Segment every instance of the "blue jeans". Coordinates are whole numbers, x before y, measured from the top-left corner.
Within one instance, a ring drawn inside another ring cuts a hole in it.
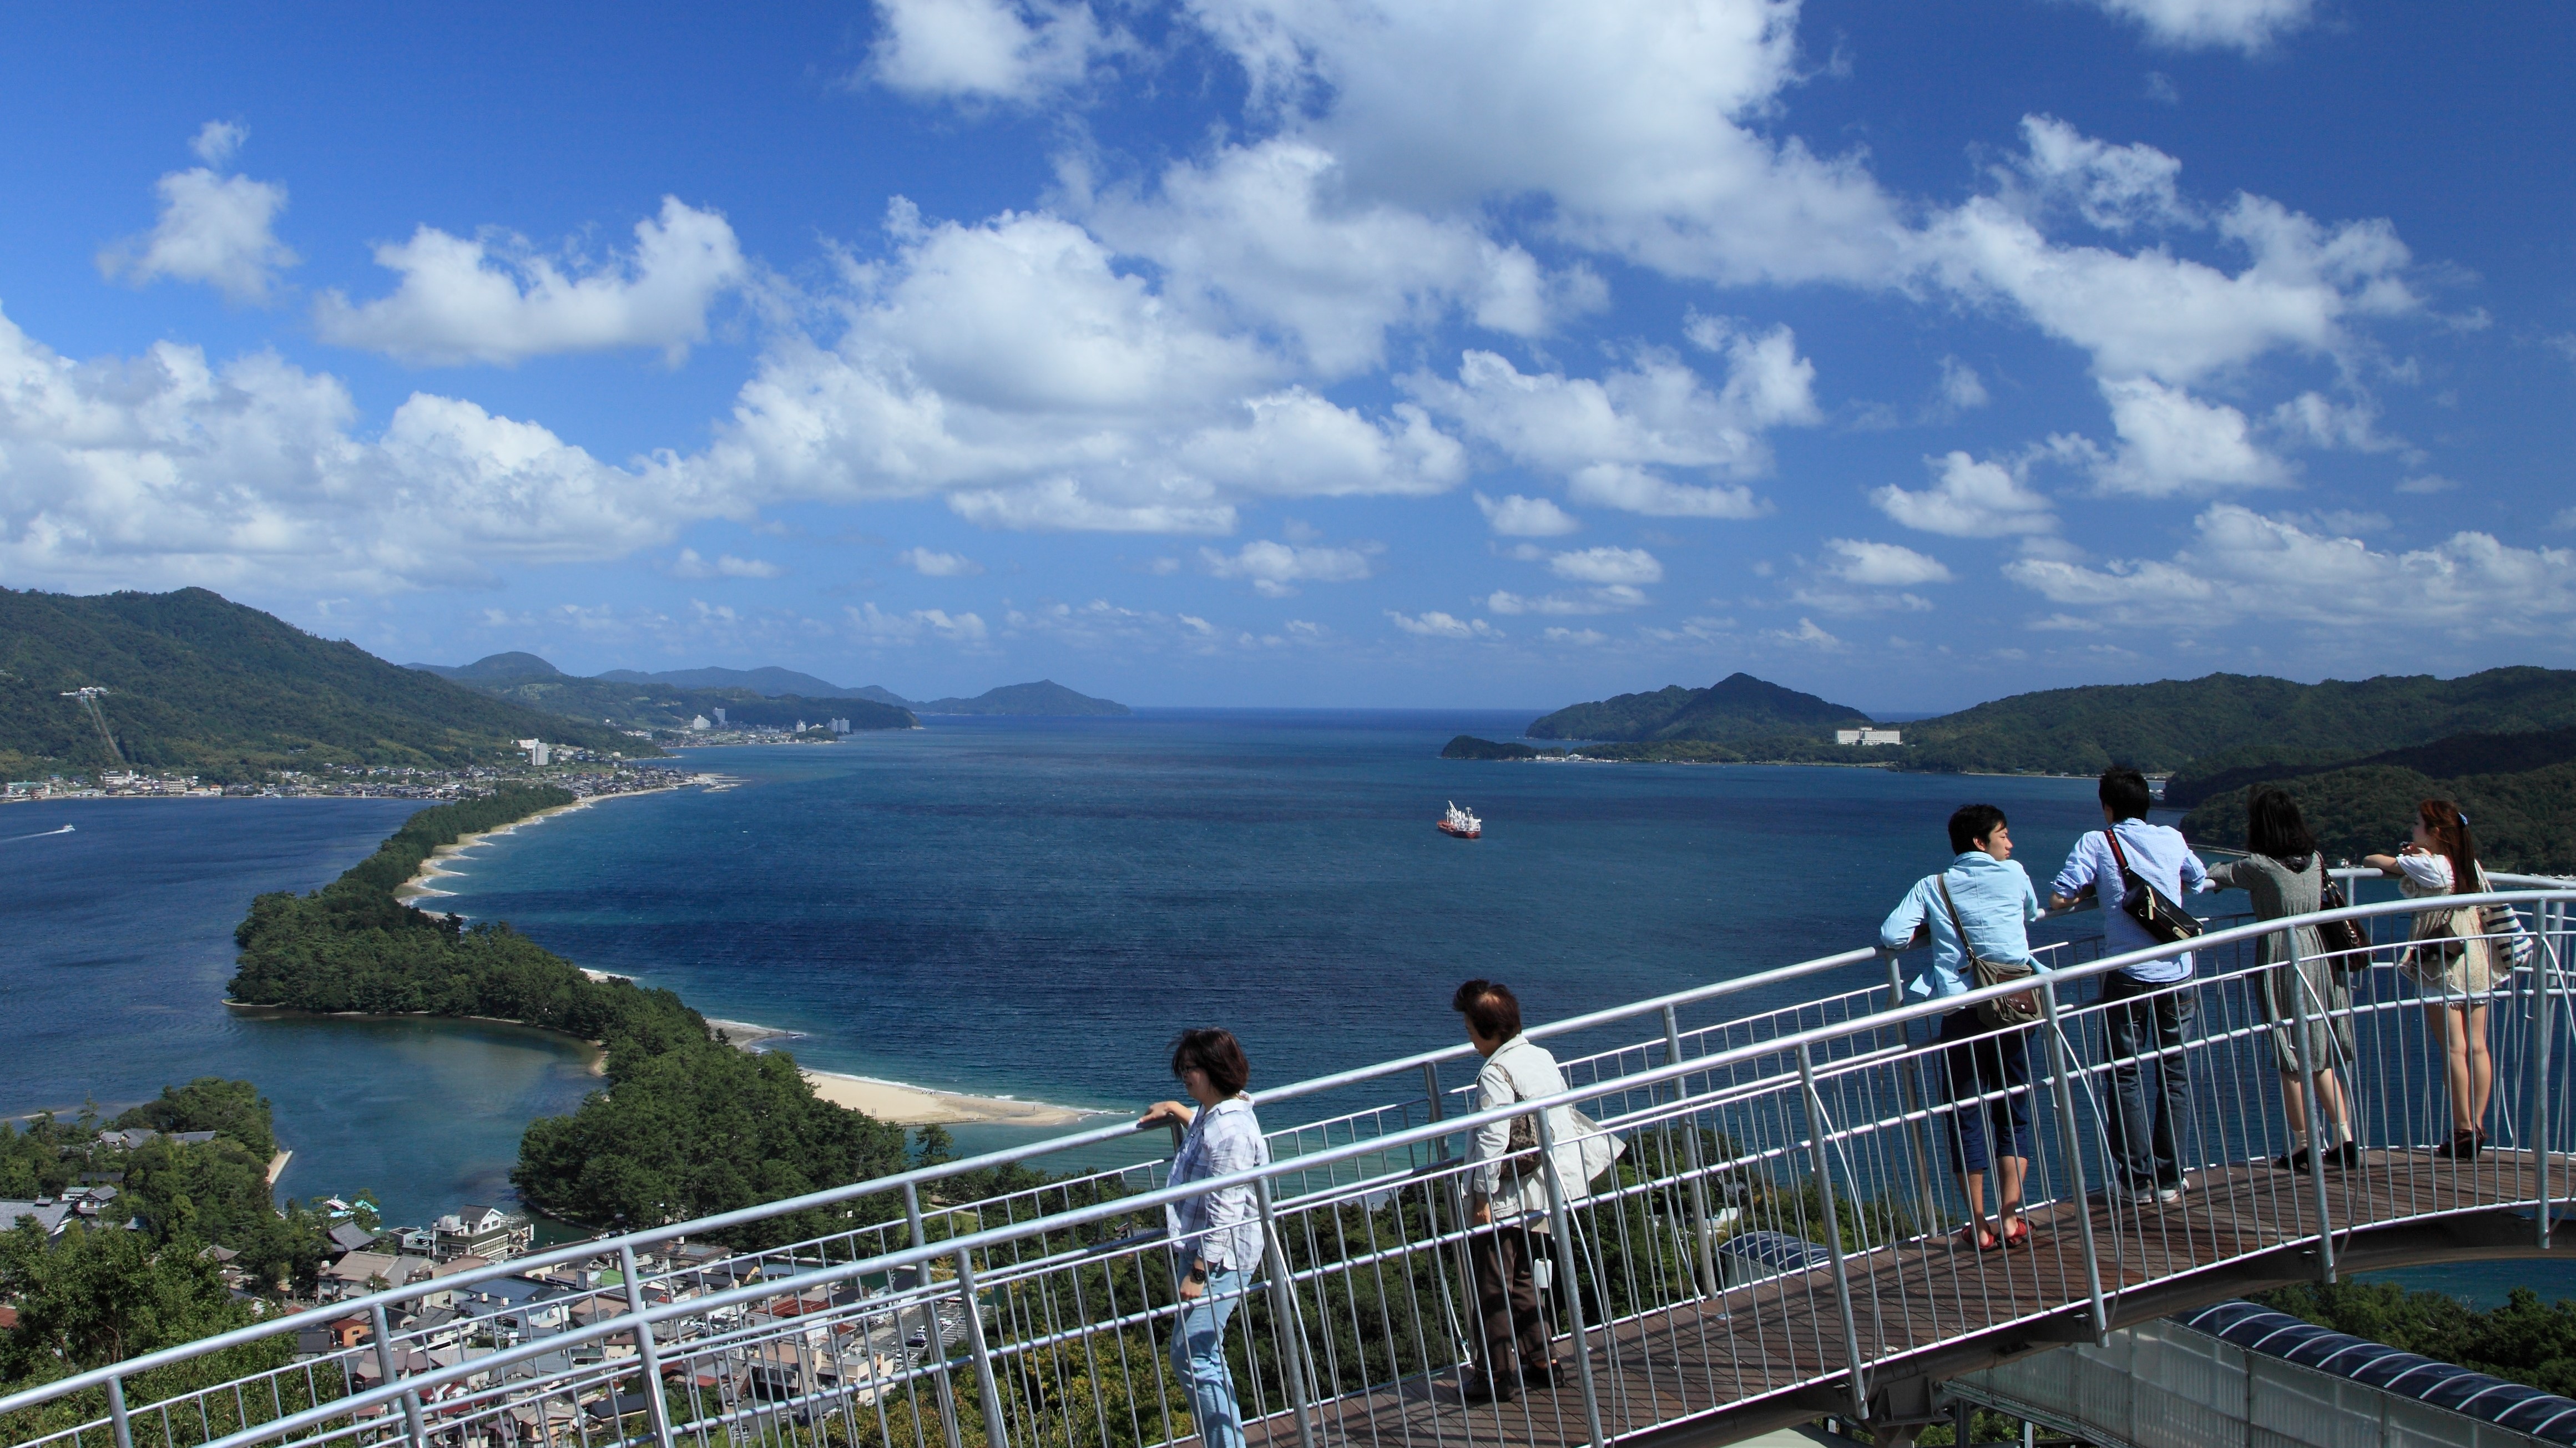
[[[1245,1442],[1233,1380],[1225,1352],[1225,1327],[1250,1282],[1248,1270],[1211,1270],[1204,1294],[1185,1304],[1169,1350],[1175,1374],[1188,1393],[1203,1448],[1244,1448]]]
[[[2124,1188],[2135,1190],[2179,1187],[2184,1177],[2180,1138],[2188,1131],[2192,1115],[2189,1065],[2183,1050],[2195,1019],[2195,987],[2189,980],[2161,985],[2142,983],[2117,973],[2103,977],[2100,996],[2113,1089],[2106,1144]]]

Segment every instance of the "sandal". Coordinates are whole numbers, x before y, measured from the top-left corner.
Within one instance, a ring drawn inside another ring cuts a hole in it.
[[[1958,1244],[1970,1247],[1981,1254],[2002,1251],[2005,1244],[1979,1222],[1969,1224],[1961,1229],[1957,1235]]]
[[[2001,1248],[2028,1247],[2032,1239],[2032,1231],[2026,1218],[2017,1218],[2000,1240]]]

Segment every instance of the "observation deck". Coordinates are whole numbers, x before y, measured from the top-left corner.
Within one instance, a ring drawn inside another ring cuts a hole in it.
[[[2440,905],[2512,905],[2533,948],[2474,999],[2495,1067],[2490,1146],[2471,1160],[2435,1154],[2451,1133],[2443,1047],[2427,1030],[2441,1004],[2397,966],[2417,901],[2371,903],[2308,918],[2357,920],[2375,946],[2350,974],[2350,1010],[2299,992],[2294,1024],[2335,1042],[2285,1073],[2276,1058],[2254,943],[2286,922],[2217,921],[2199,941],[2106,959],[2051,946],[2028,1050],[2030,1245],[1982,1253],[1957,1236],[1968,1213],[1946,1153],[1953,1118],[1991,1103],[1950,1100],[1935,1018],[2007,989],[1907,1002],[1897,961],[1860,948],[1529,1029],[1560,1058],[1565,1095],[1480,1114],[1466,1045],[1256,1092],[1275,1163],[1213,1184],[1252,1186],[1267,1233],[1267,1262],[1228,1332],[1248,1442],[1258,1448],[1480,1448],[1484,1445],[1720,1444],[1829,1412],[1896,1434],[1934,1419],[1938,1384],[2049,1347],[2277,1284],[2415,1263],[2555,1255],[2554,1221],[2576,1190],[2576,1015],[2567,968],[2576,882],[2506,876],[2495,893]],[[1125,1123],[743,1211],[550,1250],[167,1349],[0,1399],[8,1440],[73,1448],[195,1448],[199,1445],[840,1445],[844,1448],[1157,1448],[1197,1441],[1169,1356],[1178,1287],[1162,1209],[1211,1185],[1169,1186],[1167,1158],[1099,1168],[1159,1140]],[[1475,1128],[1555,1104],[1574,1106],[1623,1145],[1617,1164],[1590,1184],[1565,1180],[1542,1150],[1553,1230],[1532,1236],[1560,1373],[1508,1402],[1469,1405],[1460,1388],[1479,1322],[1469,1265],[1467,1137]],[[2166,996],[2192,1009],[2182,1046],[2153,1061],[2191,1082],[2173,1134],[2190,1183],[2172,1202],[2119,1190],[2107,1127],[2115,1074],[2148,1061],[2112,1057],[2100,977],[2186,949],[2199,966]],[[2350,1093],[2359,1160],[2314,1174],[2286,1169],[2285,1078],[2312,1104],[2329,1069]],[[615,1268],[529,1306],[477,1307],[478,1285],[604,1259]],[[299,1333],[356,1318],[356,1344],[299,1351]]]

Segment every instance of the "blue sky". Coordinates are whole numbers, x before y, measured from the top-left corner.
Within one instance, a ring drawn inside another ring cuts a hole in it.
[[[201,584],[404,662],[529,648],[572,670],[779,663],[923,697],[1042,675],[1139,704],[1543,705],[1746,670],[1870,709],[1934,710],[2031,688],[2242,671],[2310,678],[2576,662],[2575,11],[2559,5],[2375,6],[2319,0],[2001,0],[1988,4],[1284,0],[883,0],[814,8],[277,7],[250,21],[200,9],[11,7],[0,26],[0,584],[82,592]]]

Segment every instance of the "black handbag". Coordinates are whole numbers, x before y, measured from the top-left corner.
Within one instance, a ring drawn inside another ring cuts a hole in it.
[[[1970,969],[1970,977],[1977,988],[2029,980],[2036,974],[2033,966],[2026,962],[1988,960],[1975,951],[1943,875],[1935,879]],[[2028,1025],[2042,1018],[2043,1009],[2035,991],[2027,991],[1986,1001],[1976,1007],[1980,1021],[1991,1028],[2004,1029]]]
[[[2153,884],[2128,866],[2114,827],[2104,831],[2124,883],[2119,908],[2134,920],[2157,942],[2169,944],[2198,937],[2205,931],[2205,924],[2166,896]]]
[[[2359,921],[2347,919],[2319,923],[2316,929],[2323,951],[2332,959],[2334,968],[2346,975],[2368,970],[2371,963],[2369,956],[2371,945]],[[2320,890],[2320,909],[2326,911],[2346,908],[2348,901],[2339,882],[2327,875]],[[2317,867],[2323,872],[2321,858]]]

